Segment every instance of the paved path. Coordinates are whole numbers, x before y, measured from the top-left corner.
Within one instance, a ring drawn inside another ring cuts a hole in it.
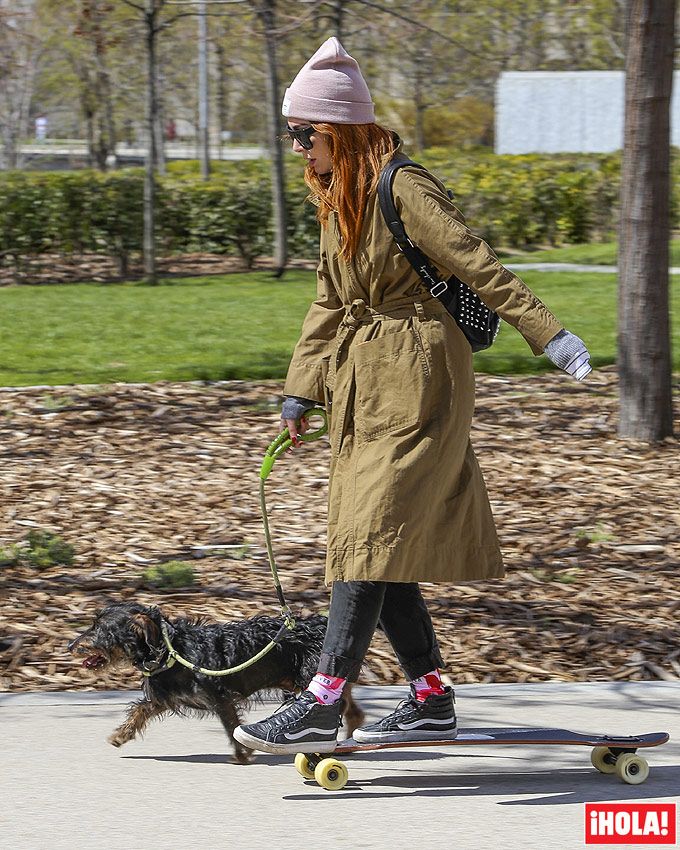
[[[125,703],[136,695],[129,692],[0,695],[0,720],[3,736],[0,775],[0,845],[8,850],[139,850],[149,847],[159,850],[273,850],[277,847],[414,850],[488,850],[578,850],[583,847],[584,801],[677,801],[680,789],[680,683],[641,683],[486,685],[457,687],[458,711],[464,725],[557,725],[582,731],[633,734],[666,729],[673,736],[669,744],[646,752],[652,769],[646,784],[632,787],[591,768],[588,747],[537,747],[395,750],[359,755],[349,761],[350,783],[342,792],[327,792],[297,776],[290,758],[261,755],[252,766],[233,765],[224,733],[214,719],[171,718],[151,726],[146,737],[117,751],[105,742],[106,735],[120,722]],[[360,688],[357,695],[372,718],[389,710],[405,691],[397,688]]]
[[[513,271],[563,272],[588,273],[595,273],[618,274],[618,267],[614,265],[602,265],[567,263],[540,263],[504,263],[505,267]],[[680,274],[680,267],[669,267],[669,274],[674,275]]]
[[[39,159],[43,157],[68,159],[86,157],[88,153],[87,143],[80,141],[63,142],[51,142],[26,144],[18,146],[18,153],[31,159]],[[227,160],[248,160],[264,158],[268,156],[267,148],[261,146],[239,145],[225,145],[221,149],[216,145],[210,146],[210,157],[212,161]],[[196,144],[166,143],[164,149],[167,160],[182,160],[199,158]],[[120,143],[116,147],[116,155],[121,162],[144,161],[147,153],[145,146],[131,146]]]

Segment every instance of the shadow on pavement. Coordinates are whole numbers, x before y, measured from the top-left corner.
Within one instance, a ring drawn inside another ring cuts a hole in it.
[[[192,763],[201,764],[225,764],[244,769],[249,766],[237,764],[234,760],[233,754],[229,753],[222,754],[200,754],[178,755],[127,755],[121,756],[122,759],[141,760],[148,760],[164,762]],[[262,764],[271,764],[271,765],[291,763],[292,756],[278,755],[258,754],[255,763]]]
[[[285,795],[282,799],[292,801],[355,799],[414,797],[472,797],[497,796],[517,798],[497,801],[497,805],[516,806],[575,804],[588,802],[649,800],[671,796],[680,785],[680,766],[660,766],[651,770],[649,779],[643,784],[636,786],[624,784],[615,777],[598,775],[591,770],[562,770],[558,773],[543,771],[519,774],[507,773],[467,774],[427,776],[419,773],[415,776],[384,776],[364,781],[351,779],[344,789],[336,792],[312,790],[316,786],[310,782],[305,782],[311,793]],[[542,795],[523,800],[519,795]],[[383,788],[396,790],[379,791]]]
[[[141,760],[151,760],[165,762],[192,763],[203,764],[220,763],[237,766],[231,753],[219,754],[156,755],[122,755],[120,759]],[[409,754],[408,759],[398,752],[381,751],[362,753],[361,761],[397,762],[436,761],[452,757],[446,753],[436,753],[414,752]],[[292,766],[293,756],[289,755],[274,755],[257,752],[253,764],[267,764],[271,765],[288,764]],[[520,760],[526,760],[526,756],[490,755],[484,757],[489,759]],[[461,759],[476,757],[473,753],[456,753],[455,757]],[[237,765],[241,767],[247,767],[247,765]]]

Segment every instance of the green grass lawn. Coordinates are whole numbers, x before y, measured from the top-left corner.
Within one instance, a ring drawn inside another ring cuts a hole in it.
[[[243,274],[175,280],[152,287],[140,284],[85,284],[0,288],[0,386],[84,383],[283,378],[308,305],[315,295],[314,272],[290,272],[279,282],[266,273]],[[615,360],[616,280],[614,275],[528,272],[522,277],[568,327],[587,341],[596,365],[610,364]],[[514,329],[504,324],[492,350],[475,355],[476,369],[487,372],[539,372],[553,367],[545,357],[534,358],[525,342]],[[680,330],[674,333],[675,370],[680,368]],[[680,278],[672,280],[676,305],[680,291]]]
[[[608,243],[595,243],[571,245],[555,249],[529,252],[505,252],[499,251],[499,255],[505,263],[544,263],[551,262],[605,265],[617,265],[617,242]],[[670,249],[670,266],[680,266],[680,239],[676,239],[671,242]]]

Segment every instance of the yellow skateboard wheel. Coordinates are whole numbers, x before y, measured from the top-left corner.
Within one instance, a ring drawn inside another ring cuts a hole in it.
[[[295,755],[294,765],[298,773],[305,779],[315,779],[315,772],[309,762],[307,754],[303,753],[299,753]]]
[[[591,753],[591,763],[597,770],[604,774],[612,774],[616,772],[616,756],[610,752],[609,747],[595,747]]]
[[[317,783],[323,788],[327,790],[340,790],[345,786],[348,780],[348,770],[344,763],[332,758],[327,758],[320,761],[317,765],[314,771],[314,777]]]
[[[630,753],[622,754],[617,760],[616,765],[616,772],[619,778],[626,783],[634,785],[643,783],[647,778],[649,774],[649,767],[647,761],[643,758],[637,755]]]

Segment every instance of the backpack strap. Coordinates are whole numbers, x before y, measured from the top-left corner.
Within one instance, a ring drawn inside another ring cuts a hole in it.
[[[383,169],[379,179],[377,191],[381,210],[386,223],[394,237],[395,241],[423,282],[432,296],[438,298],[451,313],[454,309],[456,298],[456,293],[453,288],[448,285],[447,281],[442,280],[436,268],[417,246],[409,238],[395,205],[392,187],[396,172],[401,168],[407,166],[422,167],[410,160],[396,160],[392,159]]]

